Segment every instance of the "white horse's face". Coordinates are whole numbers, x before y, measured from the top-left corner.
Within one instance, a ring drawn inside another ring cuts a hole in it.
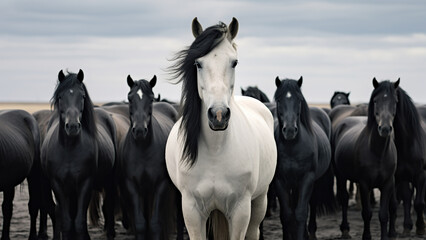
[[[229,108],[231,97],[233,96],[235,76],[235,69],[238,63],[236,50],[232,43],[227,39],[225,39],[208,54],[196,60],[195,64],[197,68],[197,80],[199,96],[206,107],[209,121],[209,125],[212,130],[226,130],[230,116],[230,108]]]

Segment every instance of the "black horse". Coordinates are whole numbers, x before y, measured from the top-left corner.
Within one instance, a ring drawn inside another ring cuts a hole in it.
[[[31,222],[30,231],[30,239],[48,239],[47,230],[47,215],[49,214],[52,222],[53,232],[54,234],[53,239],[59,239],[60,237],[56,227],[55,205],[52,194],[49,181],[46,176],[42,172],[40,158],[36,158],[39,160],[34,162],[31,172],[27,179],[29,186],[30,205],[32,209],[30,213]],[[40,135],[40,143],[42,144],[46,135],[50,119],[54,112],[50,110],[40,110],[32,114],[36,120],[38,124]],[[38,212],[40,212],[40,217],[39,230],[37,235],[37,222]]]
[[[249,86],[245,91],[242,87],[241,90],[241,92],[243,96],[249,96],[259,100],[260,101],[264,103],[269,103],[270,101],[266,94],[262,91],[256,86],[252,87],[253,86]]]
[[[10,226],[13,210],[13,202],[15,191],[15,186],[21,183],[25,178],[29,176],[31,170],[34,162],[39,162],[40,152],[40,139],[38,126],[36,121],[32,115],[25,111],[21,110],[2,110],[0,113],[0,190],[4,193],[2,206],[3,216],[3,226],[1,240],[9,240]],[[34,205],[30,199],[29,206],[30,213],[34,212]],[[33,189],[28,190],[32,193]],[[32,199],[33,195],[29,197]]]
[[[373,188],[379,188],[381,192],[380,201],[379,219],[381,226],[381,239],[388,239],[388,233],[387,228],[389,220],[389,237],[396,237],[395,226],[396,210],[395,187],[394,176],[397,164],[397,154],[394,142],[394,117],[396,112],[398,99],[397,96],[397,89],[399,84],[399,80],[395,82],[386,81],[378,82],[374,77],[373,82],[374,89],[371,95],[368,107],[368,117],[348,117],[344,119],[336,126],[332,140],[335,147],[335,151],[334,160],[336,169],[337,185],[337,195],[342,205],[342,218],[341,229],[343,238],[349,238],[349,224],[347,219],[348,197],[348,193],[346,189],[346,181],[349,180],[359,183],[361,196],[362,212],[362,217],[364,221],[363,239],[371,239],[370,224],[372,213],[369,199]]]
[[[347,93],[339,91],[335,91],[330,101],[330,105],[331,109],[339,105],[350,105],[350,101],[349,98],[350,92]]]
[[[400,86],[397,90],[398,100],[394,122],[395,142],[397,153],[397,167],[395,177],[398,198],[403,199],[404,211],[404,236],[409,236],[413,225],[411,217],[411,207],[414,188],[416,191],[416,196],[414,202],[414,208],[417,214],[416,229],[417,235],[425,235],[425,226],[423,213],[425,208],[426,163],[426,142],[425,133],[422,128],[422,120],[416,107],[406,92]]]
[[[112,239],[115,235],[114,226],[114,190],[113,173],[116,153],[115,148],[115,125],[109,114],[101,109],[94,110],[93,104],[83,82],[84,74],[81,69],[78,74],[70,73],[66,76],[61,70],[58,75],[58,83],[52,99],[55,112],[48,125],[48,130],[41,151],[42,170],[48,177],[57,202],[57,213],[62,239],[90,239],[87,227],[87,211],[92,194],[92,190],[99,189],[102,185],[105,190],[104,206],[105,224],[108,239]]]
[[[163,102],[154,102],[154,95],[152,89],[156,83],[156,75],[150,81],[144,80],[133,81],[129,74],[127,81],[130,88],[128,95],[129,104],[130,126],[126,135],[120,144],[119,155],[119,166],[118,171],[120,186],[120,192],[124,200],[125,206],[123,210],[128,218],[129,224],[135,235],[135,239],[169,239],[169,235],[172,230],[171,224],[175,217],[173,212],[180,204],[177,199],[178,191],[173,185],[168,175],[165,160],[165,148],[168,135],[177,118],[177,112],[170,104]],[[181,230],[178,234],[178,239],[184,239]],[[183,230],[182,225],[179,229]]]
[[[309,232],[310,238],[315,238],[316,225],[315,220],[317,207],[321,207],[331,210],[335,210],[333,187],[333,174],[331,170],[331,149],[329,139],[331,125],[326,113],[320,109],[310,110],[300,88],[303,81],[302,76],[298,81],[289,79],[280,80],[277,76],[275,81],[277,88],[274,96],[277,107],[278,123],[275,128],[275,137],[278,153],[278,159],[274,182],[280,204],[280,216],[283,229],[283,239],[306,239],[309,235],[306,227],[309,205],[311,209]],[[311,111],[315,112],[317,119],[322,119],[321,125],[311,118]],[[326,173],[332,181],[317,181]],[[322,113],[323,117],[318,117]]]

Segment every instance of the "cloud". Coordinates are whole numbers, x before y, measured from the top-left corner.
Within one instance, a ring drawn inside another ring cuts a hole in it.
[[[180,87],[166,82],[169,76],[165,70],[171,63],[168,59],[176,52],[189,45],[193,39],[190,28],[191,21],[196,15],[204,27],[223,21],[228,24],[234,16],[241,22],[237,40],[240,63],[237,70],[236,88],[257,85],[272,98],[275,86],[273,81],[277,75],[281,77],[297,78],[303,75],[305,80],[303,91],[309,102],[327,102],[335,90],[351,91],[351,101],[367,101],[371,92],[371,78],[395,80],[401,76],[401,85],[417,102],[426,102],[425,88],[426,36],[426,5],[421,1],[395,1],[377,2],[367,1],[345,2],[333,0],[325,1],[160,1],[84,1],[80,0],[69,2],[43,0],[35,2],[29,0],[17,1],[7,0],[0,2],[0,81],[2,85],[0,101],[48,101],[51,97],[59,69],[66,69],[77,72],[81,67],[85,72],[87,85],[94,101],[120,101],[125,99],[128,91],[124,78],[130,73],[134,79],[144,78],[150,79],[155,73],[160,80],[153,92],[159,92],[164,97],[174,100],[180,99]]]

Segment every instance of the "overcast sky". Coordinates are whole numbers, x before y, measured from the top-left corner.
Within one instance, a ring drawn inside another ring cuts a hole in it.
[[[50,100],[56,84],[58,72],[62,69],[76,72],[81,68],[85,74],[85,83],[94,102],[120,101],[126,99],[128,90],[126,78],[129,73],[134,79],[151,79],[155,73],[159,81],[154,90],[155,94],[160,93],[163,98],[179,100],[181,88],[166,81],[171,76],[166,71],[174,54],[192,43],[191,21],[196,16],[204,28],[222,21],[228,24],[234,16],[239,20],[240,28],[235,40],[238,46],[239,64],[236,71],[236,94],[240,95],[240,87],[259,86],[271,99],[275,90],[275,77],[296,79],[304,77],[302,90],[308,103],[328,103],[335,90],[350,92],[351,102],[368,102],[372,89],[372,77],[394,81],[401,77],[401,85],[417,103],[426,103],[426,1],[399,0],[373,1],[368,0],[345,1],[339,0],[317,1],[202,1],[169,0],[161,1],[122,0],[118,1],[92,0],[56,1],[44,0],[0,0],[0,101],[46,102]]]

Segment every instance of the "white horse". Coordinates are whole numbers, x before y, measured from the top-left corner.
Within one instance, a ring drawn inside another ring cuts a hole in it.
[[[166,149],[166,163],[169,174],[173,182],[182,194],[182,207],[185,223],[191,240],[206,239],[206,222],[209,216],[223,224],[226,230],[218,229],[218,232],[226,233],[225,237],[233,240],[242,239],[259,239],[259,226],[265,215],[267,203],[267,191],[275,171],[277,155],[273,132],[273,118],[271,112],[259,101],[249,97],[234,97],[235,66],[238,64],[236,46],[233,41],[238,31],[238,22],[234,17],[228,28],[223,22],[203,30],[196,17],[191,24],[195,40],[189,48],[178,53],[175,64],[171,69],[182,84],[182,116],[173,127],[168,139]],[[220,238],[215,234],[215,239]]]

